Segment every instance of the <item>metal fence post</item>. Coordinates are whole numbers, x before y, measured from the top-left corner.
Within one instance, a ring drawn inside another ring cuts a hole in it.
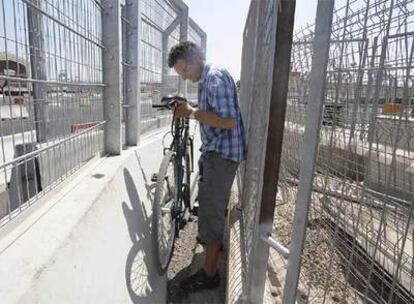
[[[110,0],[105,2],[102,19],[102,36],[103,44],[105,48],[103,52],[103,81],[105,85],[104,92],[104,98],[103,102],[105,126],[104,129],[104,152],[114,155],[119,155],[122,149],[121,114],[122,86],[121,73],[122,51],[121,5],[119,0]]]
[[[46,71],[46,58],[45,45],[43,31],[42,14],[31,6],[27,6],[28,29],[28,33],[30,52],[30,58],[32,78],[38,80],[47,80]],[[35,125],[37,142],[41,143],[47,140],[46,128],[47,118],[47,106],[46,102],[47,96],[47,84],[39,82],[33,82],[33,94],[34,116]],[[36,7],[40,7],[40,1],[36,0],[29,1]]]
[[[128,0],[126,1],[125,16],[128,23],[126,34],[126,48],[125,52],[127,60],[125,67],[126,90],[125,103],[127,108],[125,124],[126,132],[126,144],[130,146],[135,146],[139,144],[140,130],[140,123],[139,121],[141,109],[140,65],[141,47],[141,15],[139,1]]]
[[[260,190],[261,194],[260,210],[259,210],[257,231],[255,233],[253,247],[251,255],[252,259],[249,266],[248,299],[248,303],[263,303],[268,260],[269,254],[269,245],[262,241],[262,236],[269,235],[272,231],[276,196],[281,158],[287,95],[290,71],[290,62],[293,32],[295,9],[295,1],[287,0],[280,0],[275,2],[275,9],[277,12],[276,31],[274,32],[275,38],[275,47],[272,76],[269,114],[269,119],[266,142],[266,152],[263,165],[263,183]]]
[[[189,11],[187,6],[185,5],[184,4],[180,13],[180,42],[183,42],[188,40],[188,36],[189,18]],[[179,92],[185,96],[187,95],[187,84],[185,80],[183,80],[180,76],[179,83]]]
[[[207,35],[205,34],[203,35],[202,36],[201,49],[202,49],[204,56],[204,58],[207,58],[207,52],[206,54],[207,48]]]
[[[168,94],[170,90],[169,90],[168,86],[169,82],[168,76],[170,68],[168,66],[168,59],[169,51],[168,46],[169,38],[171,34],[177,27],[180,23],[180,20],[178,16],[168,27],[162,34],[162,86],[161,91],[162,89],[162,96]]]
[[[287,273],[284,290],[283,303],[287,304],[291,304],[295,303],[300,271],[308,218],[308,213],[310,205],[313,186],[313,178],[318,149],[319,135],[325,91],[326,70],[329,57],[329,50],[333,16],[334,0],[318,0],[316,20],[315,35],[313,46],[312,68],[311,73],[309,97],[307,122],[305,131],[298,191],[293,224],[292,241],[288,262]]]
[[[201,49],[203,51],[204,57],[206,57],[207,41],[207,35],[197,24],[194,20],[190,18],[189,21],[189,28],[195,32],[200,38],[200,45],[198,45]]]

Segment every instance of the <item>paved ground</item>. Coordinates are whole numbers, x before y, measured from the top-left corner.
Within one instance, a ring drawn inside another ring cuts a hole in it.
[[[167,278],[159,275],[155,266],[152,237],[150,226],[152,215],[151,173],[157,172],[162,156],[162,142],[163,132],[142,139],[140,147],[125,150],[121,156],[96,159],[96,162],[89,163],[71,180],[46,195],[13,221],[0,229],[0,291],[2,304],[21,303],[61,304],[84,303],[114,304],[129,303],[165,303]]]

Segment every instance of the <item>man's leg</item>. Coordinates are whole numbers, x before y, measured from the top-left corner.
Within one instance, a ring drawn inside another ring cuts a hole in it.
[[[222,158],[216,153],[209,153],[205,155],[203,162],[203,173],[199,185],[199,216],[198,221],[199,227],[199,239],[202,244],[204,243],[205,253],[205,259],[203,268],[197,273],[182,282],[181,287],[189,291],[197,291],[209,288],[215,288],[219,286],[220,280],[218,272],[218,264],[223,238],[225,223],[225,212],[230,191],[238,164],[226,160]]]
[[[210,244],[205,246],[205,259],[204,268],[203,266],[206,275],[211,277],[211,276],[215,275],[218,269],[218,265],[220,253],[221,243],[213,243],[215,244]]]

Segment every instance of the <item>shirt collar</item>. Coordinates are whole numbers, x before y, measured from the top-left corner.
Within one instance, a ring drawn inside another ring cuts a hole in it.
[[[211,65],[212,64],[205,63],[204,66],[201,77],[199,83],[203,83],[210,69]]]

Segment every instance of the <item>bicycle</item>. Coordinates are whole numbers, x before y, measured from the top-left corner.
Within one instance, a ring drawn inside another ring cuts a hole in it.
[[[156,255],[157,266],[161,274],[165,273],[171,260],[175,240],[179,235],[179,230],[186,224],[185,215],[189,215],[192,210],[191,203],[191,174],[193,171],[193,137],[189,134],[190,123],[188,118],[176,118],[174,117],[171,124],[171,131],[166,134],[164,138],[171,132],[173,138],[169,147],[165,147],[163,152],[164,156],[160,166],[158,174],[153,174],[152,181],[156,183],[156,187],[154,199],[152,228],[154,237],[153,238]],[[162,98],[160,105],[153,105],[153,108],[172,110],[178,103],[188,102],[184,97],[178,96],[167,96]]]

